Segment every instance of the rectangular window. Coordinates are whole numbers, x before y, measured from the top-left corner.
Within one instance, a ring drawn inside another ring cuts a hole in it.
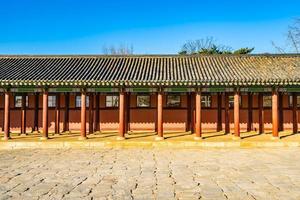
[[[272,107],[272,96],[268,95],[269,96],[263,96],[263,107],[268,108]]]
[[[119,103],[119,96],[113,95],[109,95],[107,96],[106,97],[106,107],[118,107]]]
[[[229,107],[232,108],[234,107],[234,96],[229,96]],[[239,105],[241,108],[242,103],[241,99],[242,101],[242,96],[240,96],[239,101]]]
[[[181,99],[180,95],[168,95],[167,98],[167,107],[180,107],[181,103]]]
[[[205,95],[201,96],[201,107],[206,108],[210,108],[211,106],[211,96],[209,95]]]
[[[77,108],[81,107],[81,96],[77,95],[75,98],[75,107]],[[90,97],[86,96],[86,107],[89,107],[89,98]]]
[[[17,108],[21,108],[22,106],[22,100],[23,96],[19,95],[18,95],[16,96],[15,97],[15,107]],[[29,103],[28,102],[28,96],[26,96],[26,101],[25,105],[27,108]]]
[[[54,95],[49,95],[48,98],[48,107],[56,107],[56,96]]]
[[[150,107],[150,96],[148,95],[138,95],[137,98],[137,107]]]
[[[289,106],[292,107],[293,105],[293,96],[290,95],[289,98]],[[297,107],[300,107],[300,96],[297,96]]]

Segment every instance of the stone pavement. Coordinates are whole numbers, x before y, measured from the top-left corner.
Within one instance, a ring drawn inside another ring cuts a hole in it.
[[[112,148],[114,149],[31,149],[0,151],[0,199],[115,199],[244,199],[300,199],[300,148],[281,148],[265,149],[261,148],[243,149],[235,148],[227,149],[122,149]]]

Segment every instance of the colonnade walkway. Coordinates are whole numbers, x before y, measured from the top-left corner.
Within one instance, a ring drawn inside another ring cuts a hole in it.
[[[300,134],[295,134],[290,131],[282,131],[279,138],[272,137],[272,132],[265,131],[262,135],[255,131],[247,132],[242,132],[239,140],[232,134],[225,134],[224,131],[217,132],[213,131],[204,131],[201,140],[194,140],[195,135],[190,132],[165,132],[165,140],[160,141],[156,141],[157,132],[130,132],[125,134],[127,140],[119,141],[115,139],[118,137],[118,132],[109,131],[103,132],[97,132],[87,135],[88,140],[78,141],[78,137],[80,136],[80,131],[74,131],[72,132],[64,132],[60,134],[49,133],[49,140],[41,141],[39,132],[35,132],[25,135],[21,135],[18,133],[12,133],[11,136],[12,139],[8,141],[0,141],[0,149],[31,148],[68,148],[77,147],[92,148],[115,147],[139,147],[143,148],[152,147],[176,147],[180,148],[197,147],[278,147],[286,146],[291,147],[300,147]],[[0,133],[1,138],[4,134]]]

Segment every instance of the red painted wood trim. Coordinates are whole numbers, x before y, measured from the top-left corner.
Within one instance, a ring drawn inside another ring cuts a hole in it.
[[[293,122],[293,133],[297,133],[298,131],[298,119],[297,104],[297,94],[295,93],[293,93],[293,106],[292,110]]]
[[[250,93],[248,93],[248,117],[247,126],[247,130],[248,132],[252,131],[253,127],[253,95]]]
[[[235,92],[234,97],[234,133],[236,137],[240,137],[240,106],[239,104],[240,94],[237,90],[237,92]]]
[[[121,91],[119,95],[119,137],[124,137],[125,135],[125,123],[124,125],[125,119],[124,121],[125,113],[125,92],[123,91]]]
[[[100,112],[99,114],[100,110],[99,111],[100,107],[99,109],[100,97],[98,92],[95,96],[95,123],[94,128],[95,132],[98,131],[100,131],[100,123],[99,125],[100,121],[100,114],[99,116]]]
[[[92,134],[94,129],[93,126],[94,126],[93,121],[94,123],[93,117],[94,113],[93,115],[94,103],[94,97],[93,93],[89,93],[89,134]]]
[[[216,128],[217,132],[222,131],[222,95],[223,94],[219,93],[217,95],[217,130]]]
[[[229,107],[229,97],[228,93],[225,93],[224,97],[225,109],[225,133],[230,133],[230,122]]]
[[[4,139],[9,139],[10,137],[10,94],[9,92],[5,92],[4,97],[5,95],[4,108]]]
[[[196,128],[196,137],[201,137],[202,133],[201,128],[201,92],[197,92],[196,95],[195,101],[196,107],[196,125],[195,130]]]
[[[43,123],[43,131],[42,135],[44,138],[48,138],[48,92],[46,91],[44,91],[43,96],[43,116],[42,121],[43,119],[42,125]]]
[[[69,103],[70,99],[69,97],[69,93],[65,93],[64,96],[65,94],[65,104],[64,113],[63,126],[63,130],[64,132],[69,131]]]
[[[39,119],[39,93],[35,93],[34,96],[34,117],[32,131],[39,131],[38,121]]]
[[[55,133],[58,134],[60,133],[60,95],[58,92],[56,95],[56,100],[55,115]]]
[[[278,137],[279,135],[278,127],[279,123],[278,118],[278,93],[277,91],[273,91],[272,96],[272,127],[273,137]]]
[[[86,93],[84,90],[81,94],[81,136],[82,138],[86,138]]]
[[[158,135],[159,137],[163,137],[163,96],[162,92],[158,92],[157,97],[157,129]]]
[[[22,94],[22,98],[21,113],[21,133],[24,134],[26,133],[26,94],[24,94],[26,93]]]

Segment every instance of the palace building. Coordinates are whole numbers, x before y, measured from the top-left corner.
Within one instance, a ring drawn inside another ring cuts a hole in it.
[[[99,56],[95,55],[85,56],[4,56],[0,57],[0,129],[4,132],[3,140],[9,140],[11,132],[17,132],[21,134],[29,134],[34,131],[41,131],[41,139],[48,139],[48,132],[59,133],[69,131],[81,131],[80,139],[86,139],[88,133],[107,131],[117,131],[120,139],[126,139],[127,131],[150,131],[157,132],[157,140],[163,139],[165,131],[178,131],[195,133],[195,139],[201,138],[202,132],[207,130],[219,132],[232,133],[238,138],[244,132],[255,131],[262,133],[269,131],[275,138],[280,136],[280,131],[290,130],[294,133],[298,133],[300,98],[300,55],[194,55],[190,56],[172,55],[153,55]]]

